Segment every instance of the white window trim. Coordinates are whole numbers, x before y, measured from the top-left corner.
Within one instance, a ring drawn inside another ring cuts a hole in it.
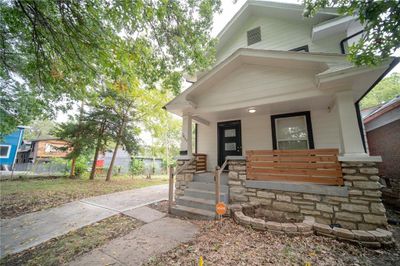
[[[4,144],[0,144],[0,147],[8,147],[7,155],[5,156],[1,156],[0,154],[0,158],[3,159],[8,159],[10,155],[11,147],[11,145]]]
[[[293,139],[279,139],[277,133],[276,135],[276,143],[278,151],[280,149],[279,144],[280,141],[293,141],[300,140],[304,141],[305,140],[307,144],[307,149],[310,149],[309,138],[309,134],[308,129],[307,120],[305,115],[298,115],[301,116],[303,118],[306,131],[307,135],[305,138]],[[279,129],[278,124],[278,120],[281,119],[297,117],[299,116],[290,116],[292,117],[277,118],[274,120],[275,124],[276,132],[278,132]]]

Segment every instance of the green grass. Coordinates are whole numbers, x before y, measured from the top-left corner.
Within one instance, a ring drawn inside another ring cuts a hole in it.
[[[68,202],[88,197],[149,186],[168,183],[167,175],[161,176],[152,176],[152,179],[145,179],[144,177],[118,176],[114,176],[111,181],[107,182],[102,178],[97,178],[94,180],[88,180],[88,178],[72,179],[63,177],[57,178],[21,179],[16,180],[0,182],[1,218],[8,218],[17,216],[26,213],[41,210],[59,205]]]
[[[125,215],[115,215],[92,225],[87,226],[71,232],[67,234],[50,240],[35,247],[13,255],[8,255],[0,260],[0,265],[60,265],[71,261],[82,254],[90,251],[97,247],[103,245],[113,239],[127,234],[142,224],[138,221]]]

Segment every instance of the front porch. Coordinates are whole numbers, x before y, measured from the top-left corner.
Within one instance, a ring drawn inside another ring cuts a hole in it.
[[[220,200],[230,205],[233,212],[237,204],[255,204],[263,209],[263,217],[273,217],[280,220],[294,221],[301,221],[311,216],[318,224],[335,225],[352,230],[374,230],[378,228],[386,228],[387,224],[384,207],[382,203],[378,173],[375,162],[365,161],[345,161],[339,160],[338,151],[323,149],[318,150],[275,151],[257,150],[247,151],[248,156],[244,157],[236,156],[227,158],[228,171],[220,176]],[[217,187],[214,176],[218,176],[218,171],[201,173],[196,173],[196,159],[191,161],[184,160],[178,160],[179,166],[191,162],[182,172],[176,176],[176,205],[172,213],[199,219],[214,219]],[[259,157],[267,157],[269,162],[264,158]]]
[[[385,210],[382,204],[378,172],[375,166],[382,158],[369,156],[367,147],[364,141],[364,130],[359,117],[358,102],[388,66],[389,61],[376,68],[359,68],[350,64],[343,55],[240,49],[203,76],[182,94],[166,105],[166,110],[181,116],[183,121],[180,152],[178,160],[179,172],[176,176],[176,198],[178,203],[187,204],[180,198],[185,198],[199,182],[206,183],[198,194],[208,198],[201,198],[197,201],[199,209],[210,211],[208,218],[214,218],[213,204],[221,200],[217,193],[222,193],[225,202],[229,204],[242,203],[260,204],[266,209],[285,217],[301,217],[312,216],[319,222],[325,224],[340,223],[342,227],[352,229],[373,229],[386,226]],[[224,170],[228,171],[228,178],[225,184],[219,179]],[[203,181],[197,171],[203,171]],[[203,200],[209,200],[205,205]]]

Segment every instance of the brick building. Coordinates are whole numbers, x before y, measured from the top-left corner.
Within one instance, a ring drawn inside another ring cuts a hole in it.
[[[383,179],[386,183],[387,187],[383,189],[383,196],[386,202],[393,204],[400,207],[400,95],[392,100],[379,106],[363,110],[363,119],[367,137],[369,151],[371,155],[378,155],[382,156],[383,161],[379,166],[380,173]]]

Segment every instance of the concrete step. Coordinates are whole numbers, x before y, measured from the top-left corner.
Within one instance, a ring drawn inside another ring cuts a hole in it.
[[[210,172],[206,172],[204,173],[198,173],[194,174],[193,181],[198,182],[210,183],[214,183],[214,173]],[[224,173],[222,173],[221,176],[221,185],[227,185],[228,183],[228,174]]]
[[[197,189],[188,188],[186,189],[185,190],[184,195],[187,196],[191,197],[204,199],[215,200],[215,192],[213,191],[209,191]],[[228,194],[226,193],[220,193],[220,200],[226,202],[224,203],[228,203]]]
[[[183,206],[200,209],[211,211],[214,211],[215,209],[215,200],[209,199],[203,199],[199,198],[191,197],[185,195],[181,197],[176,200],[177,205]]]
[[[206,210],[188,207],[186,206],[176,205],[171,208],[171,213],[178,216],[201,220],[211,220],[215,219],[215,212]]]
[[[213,192],[215,191],[215,185],[214,183],[200,182],[194,181],[196,182],[189,182],[188,184],[188,188],[193,189],[203,190]],[[221,183],[220,189],[220,193],[225,193],[227,194],[229,190],[229,187],[226,185],[222,185]]]

